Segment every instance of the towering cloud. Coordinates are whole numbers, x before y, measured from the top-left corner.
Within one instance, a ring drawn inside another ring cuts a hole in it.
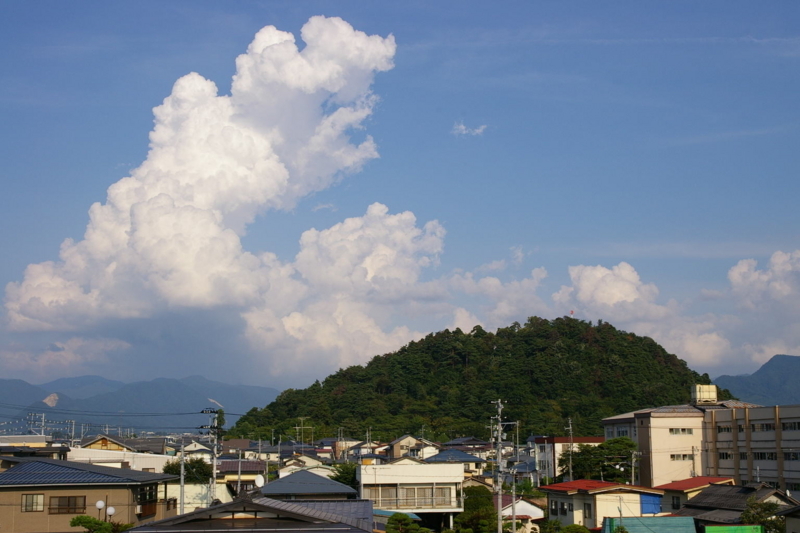
[[[171,95],[156,109],[149,154],[143,164],[109,188],[106,204],[93,204],[84,240],[63,242],[59,261],[28,266],[23,282],[8,284],[6,302],[11,328],[72,330],[100,318],[146,316],[160,306],[250,305],[268,290],[275,263],[268,257],[258,257],[241,248],[240,235],[260,211],[291,208],[299,198],[332,185],[344,173],[357,170],[378,153],[371,137],[356,145],[348,137],[370,115],[376,99],[369,90],[375,72],[391,69],[395,46],[393,37],[368,36],[338,18],[313,17],[300,32],[306,46],[299,51],[292,34],[269,27],[260,30],[244,55],[239,56],[230,96],[219,95],[215,84],[193,72],[176,81]]]

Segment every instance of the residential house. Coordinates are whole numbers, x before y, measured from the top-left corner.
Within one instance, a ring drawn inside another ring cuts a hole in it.
[[[670,509],[674,511],[679,509],[690,499],[712,484],[733,485],[735,481],[731,477],[720,477],[698,476],[654,487],[655,488],[665,491],[665,503],[670,504]]]
[[[260,493],[267,497],[280,500],[329,500],[352,499],[357,497],[358,491],[353,488],[323,476],[304,470],[299,470],[285,477],[270,482],[260,488]]]
[[[447,449],[425,460],[426,463],[455,463],[463,465],[463,469],[465,477],[470,477],[473,475],[483,475],[483,467],[486,462],[485,460],[457,449]]]
[[[255,482],[258,475],[266,476],[267,472],[267,462],[261,461],[228,459],[219,461],[217,465],[217,483],[223,482],[228,490],[234,497],[238,495],[255,489]]]
[[[293,473],[301,470],[313,473],[314,474],[329,478],[333,476],[337,473],[336,469],[331,466],[322,464],[323,465],[317,465],[305,467],[293,466],[285,467],[277,471],[278,477],[280,478],[285,477]]]
[[[80,448],[84,448],[104,450],[125,451],[139,453],[166,454],[167,450],[167,439],[163,437],[133,438],[113,437],[102,434],[82,438],[80,444]]]
[[[140,524],[176,515],[177,502],[166,495],[166,482],[176,476],[41,458],[5,458],[3,462],[11,467],[0,473],[0,523],[3,529],[17,533],[50,531],[55,532],[75,531],[69,525],[70,519],[82,514],[110,516],[117,522]],[[102,510],[97,503],[102,501]]]
[[[472,436],[467,437],[460,437],[444,443],[441,445],[446,449],[457,449],[484,459],[488,459],[496,454],[496,451],[492,444],[488,442]]]
[[[639,484],[646,486],[659,486],[679,480],[702,475],[717,476],[730,475],[736,479],[733,473],[720,470],[714,472],[705,468],[707,462],[702,451],[707,448],[705,444],[709,433],[703,429],[710,427],[708,419],[736,410],[753,408],[757,405],[733,400],[718,401],[715,385],[693,385],[691,404],[667,406],[645,409],[602,419],[606,436],[627,436],[636,442],[639,452],[637,473]]]
[[[424,460],[438,453],[443,448],[439,445],[431,441],[406,434],[399,438],[392,441],[388,444],[387,453],[389,459],[395,459],[406,456],[413,457]]]
[[[549,518],[559,521],[562,525],[575,524],[582,525],[590,529],[601,526],[603,518],[614,516],[632,517],[645,516],[655,516],[662,513],[661,503],[664,491],[656,489],[595,480],[577,480],[539,487],[548,494]]]
[[[163,472],[164,464],[176,458],[172,456],[149,453],[142,453],[127,451],[107,450],[91,448],[71,448],[67,453],[66,459],[72,461],[89,464],[95,464],[112,467],[121,468],[128,468],[145,472],[158,473]]]
[[[16,445],[0,445],[0,457],[4,456],[19,457],[39,457],[63,460],[67,460],[70,448],[65,446],[38,446]]]
[[[749,499],[753,498],[758,502],[773,502],[786,509],[800,505],[800,501],[793,499],[781,490],[772,488],[763,483],[754,483],[747,486],[711,484],[686,502],[682,508],[673,513],[682,516],[689,516],[694,518],[698,526],[711,525],[722,525],[737,524],[741,522],[741,514],[745,510]]]
[[[545,516],[544,510],[535,504],[520,497],[515,498],[510,495],[502,495],[499,503],[497,497],[492,498],[494,506],[496,512],[501,512],[504,521],[509,522],[516,520],[516,528],[512,527],[511,531],[520,531],[523,533],[538,533],[539,529],[537,522],[543,520]],[[502,507],[498,510],[498,502]]]
[[[780,511],[775,515],[785,517],[785,533],[800,533],[800,506],[793,506]]]
[[[410,512],[420,515],[423,525],[440,531],[444,527],[452,527],[452,519],[454,515],[463,511],[462,489],[464,478],[464,466],[459,463],[428,463],[409,457],[404,457],[383,465],[360,465],[356,474],[361,486],[360,496],[373,501],[375,508],[387,511]]]
[[[254,496],[238,499],[228,503],[197,510],[190,513],[158,521],[129,530],[138,533],[160,533],[192,531],[240,531],[259,532],[338,533],[372,533],[372,506],[369,501],[349,500],[304,502],[300,501],[281,501],[261,496]]]
[[[559,459],[564,452],[570,449],[570,442],[573,451],[577,451],[580,445],[593,446],[597,446],[606,440],[602,437],[559,437],[546,436],[535,438],[533,443],[535,447],[536,469],[539,476],[548,478],[551,480],[559,475]]]

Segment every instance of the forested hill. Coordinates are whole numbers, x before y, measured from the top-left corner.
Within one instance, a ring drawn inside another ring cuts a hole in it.
[[[519,420],[522,439],[530,434],[564,435],[568,417],[577,435],[601,435],[601,418],[642,408],[689,402],[691,384],[710,384],[710,377],[693,372],[682,359],[668,353],[652,339],[621,331],[601,321],[597,324],[565,317],[551,320],[532,317],[523,325],[515,323],[492,334],[477,326],[469,333],[445,330],[411,343],[396,352],[374,357],[367,365],[345,368],[303,390],[288,389],[265,408],[252,408],[232,429],[231,434],[269,439],[272,434],[294,436],[299,417],[308,417],[301,425],[314,428],[314,437],[335,436],[341,426],[346,436],[362,438],[370,427],[373,439],[388,440],[409,433],[440,441],[470,434],[487,439],[489,418],[496,413],[492,400],[502,399],[506,405],[502,418],[509,421]]]

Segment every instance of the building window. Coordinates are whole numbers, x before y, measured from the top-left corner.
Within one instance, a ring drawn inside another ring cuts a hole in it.
[[[775,423],[759,423],[757,424],[751,424],[751,431],[754,432],[775,431]]]
[[[672,499],[672,508],[673,510],[677,510],[681,508],[681,498],[678,496],[673,496]]]
[[[794,482],[787,482],[786,485],[786,489],[790,491],[800,491],[800,483]]]
[[[539,451],[540,453],[544,453],[545,451],[545,445],[539,445]]]
[[[566,502],[561,502],[560,505],[560,514],[563,515],[567,515],[567,506]]]
[[[607,439],[611,439],[614,438],[614,427],[612,426],[606,428],[606,437]]]
[[[787,461],[799,461],[800,459],[800,452],[784,452],[784,460]]]
[[[743,433],[745,430],[745,426],[742,424],[738,424],[738,431],[739,433]]]
[[[762,461],[767,460],[773,461],[777,460],[777,452],[753,452],[753,459]]]
[[[44,512],[44,494],[23,494],[21,504],[21,512]]]
[[[670,456],[670,460],[673,461],[690,461],[694,459],[694,458],[693,454],[671,454]]]
[[[718,426],[717,427],[717,433],[731,433],[733,428],[729,425],[720,425]]]
[[[739,455],[740,460],[742,461],[746,461],[748,458],[748,453],[746,452],[740,452]]]
[[[569,503],[568,506],[569,513],[574,511],[574,508],[573,503]]]
[[[718,452],[718,456],[719,460],[729,460],[733,459],[733,455],[729,452]]]
[[[50,497],[49,514],[84,514],[86,510],[85,500],[85,496],[60,496],[58,497]]]
[[[584,520],[591,519],[592,519],[592,504],[590,503],[584,503]]]
[[[693,433],[693,428],[670,428],[668,432],[672,435],[692,435]]]
[[[800,430],[800,422],[783,422],[782,425],[782,430],[787,431],[795,431]]]
[[[558,502],[555,500],[551,500],[550,510],[550,514],[553,515],[557,515],[558,513]]]
[[[628,435],[628,428],[624,427],[618,427],[616,431],[617,435],[617,437],[627,437]]]

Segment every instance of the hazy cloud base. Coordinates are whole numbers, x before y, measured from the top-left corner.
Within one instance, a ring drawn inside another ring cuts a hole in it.
[[[443,327],[470,329],[478,323],[490,329],[535,315],[553,317],[575,311],[578,317],[608,320],[618,327],[652,337],[692,364],[713,368],[745,356],[761,362],[776,352],[800,353],[800,326],[791,319],[798,311],[800,252],[776,252],[764,270],[752,259],[743,259],[729,270],[730,289],[713,295],[731,306],[730,315],[691,314],[690,302],[659,301],[659,289],[628,264],[569,266],[570,284],[547,298],[540,294],[547,270],[535,267],[522,279],[502,280],[507,265],[520,265],[528,254],[514,246],[507,258],[491,258],[474,272],[459,271],[436,276],[434,268],[444,250],[445,228],[437,221],[418,222],[412,212],[393,213],[382,202],[366,206],[363,216],[349,218],[324,230],[310,229],[299,236],[299,253],[288,262],[271,253],[255,254],[243,248],[241,238],[258,215],[293,208],[299,200],[332,186],[379,155],[376,144],[367,134],[359,143],[352,138],[373,112],[378,97],[370,91],[374,75],[392,68],[396,47],[393,37],[368,36],[338,18],[312,17],[299,33],[306,46],[298,48],[293,35],[270,26],[259,31],[245,53],[238,57],[230,95],[219,95],[214,83],[193,72],[179,79],[161,106],[157,107],[147,160],[109,188],[106,203],[91,206],[84,240],[63,242],[58,260],[28,265],[22,280],[6,286],[7,328],[15,333],[41,333],[59,339],[35,349],[32,345],[0,347],[0,363],[7,373],[32,379],[101,372],[112,367],[133,368],[146,360],[164,376],[196,363],[198,372],[224,373],[248,382],[263,382],[266,374],[292,380],[323,376],[339,367],[359,363]],[[759,334],[744,340],[736,335],[744,321],[763,326]],[[456,122],[452,134],[479,136],[487,127],[470,128]],[[207,330],[211,324],[221,324],[214,341],[187,323]],[[423,320],[431,326],[419,332],[406,325]]]

